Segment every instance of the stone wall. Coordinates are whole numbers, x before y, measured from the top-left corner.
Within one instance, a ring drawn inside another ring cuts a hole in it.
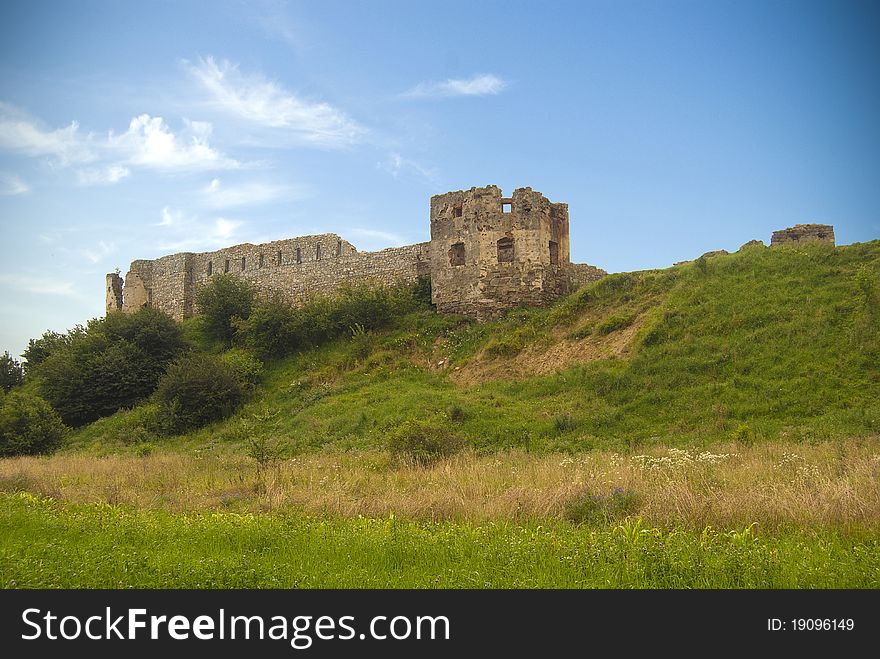
[[[834,246],[835,240],[833,226],[821,224],[798,224],[793,227],[773,232],[771,240],[771,246],[787,243],[798,242],[827,242]]]
[[[465,314],[480,319],[496,318],[503,310],[518,306],[543,306],[569,291],[569,224],[567,203],[554,203],[530,188],[516,189],[511,198],[504,198],[497,185],[437,195],[430,199],[432,299],[440,312]]]
[[[424,243],[374,252],[358,252],[354,246],[333,233],[276,241],[258,245],[244,244],[204,253],[181,253],[150,260],[135,260],[126,276],[121,309],[132,312],[148,303],[179,319],[197,314],[196,293],[213,275],[226,272],[250,281],[261,294],[277,293],[295,303],[310,295],[332,292],[344,283],[371,281],[387,285],[401,280],[414,281],[417,277],[429,274],[430,244]]]
[[[605,270],[588,264],[582,264],[570,263],[569,276],[571,290],[575,290],[586,284],[600,279],[608,274]]]

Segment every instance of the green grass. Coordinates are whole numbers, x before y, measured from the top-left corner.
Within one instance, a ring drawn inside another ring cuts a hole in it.
[[[440,418],[453,408],[462,412],[454,428],[479,452],[518,447],[539,452],[603,449],[622,451],[659,444],[670,446],[707,446],[735,438],[738,428],[748,425],[750,442],[778,439],[813,442],[874,435],[880,430],[880,241],[849,246],[757,247],[663,270],[611,275],[576,292],[547,309],[518,309],[496,322],[480,324],[424,311],[408,315],[394,331],[369,333],[355,341],[346,338],[268,365],[263,383],[238,416],[184,436],[154,440],[182,450],[222,446],[238,451],[256,413],[276,412],[272,426],[260,428],[280,438],[290,455],[304,451],[383,447],[387,433],[409,419]],[[571,339],[606,340],[633,323],[639,323],[630,351],[623,357],[599,359],[548,376],[493,380],[465,386],[451,381],[449,374],[474,363],[505,363],[529,347],[540,350],[551,342]],[[126,440],[145,415],[136,408],[73,432],[71,448],[103,452],[136,450]],[[443,369],[428,368],[443,359]]]
[[[792,530],[763,535],[753,527],[726,532],[706,528],[702,533],[644,528],[638,519],[629,518],[612,527],[588,528],[564,524],[521,526],[506,524],[420,523],[386,519],[321,519],[267,515],[208,514],[178,515],[154,511],[134,511],[108,505],[67,505],[27,494],[3,495],[0,510],[0,586],[22,588],[374,588],[880,588],[880,555],[877,534]]]

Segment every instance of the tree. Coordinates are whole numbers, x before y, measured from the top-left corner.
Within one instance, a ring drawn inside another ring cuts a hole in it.
[[[67,425],[78,426],[131,406],[151,395],[168,366],[186,347],[180,327],[171,317],[158,310],[146,307],[132,314],[116,311],[102,319],[90,321],[85,330],[72,338],[67,345],[53,350],[34,370],[41,394],[58,412]]]
[[[230,274],[220,274],[214,276],[209,283],[198,291],[196,299],[199,310],[205,319],[205,329],[211,338],[221,341],[226,345],[230,345],[235,332],[235,319],[245,320],[249,318],[254,305],[256,291],[248,282]]]
[[[7,350],[0,358],[0,387],[4,392],[8,392],[15,386],[22,383],[23,377],[22,364],[11,357]]]
[[[154,397],[159,403],[167,430],[174,432],[184,432],[224,418],[234,412],[243,401],[246,394],[244,385],[236,376],[232,368],[220,359],[211,355],[195,353],[184,357],[170,366],[158,386]]]

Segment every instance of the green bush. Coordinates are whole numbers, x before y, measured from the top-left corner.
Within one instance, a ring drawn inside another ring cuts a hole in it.
[[[244,384],[238,379],[232,367],[215,356],[196,353],[185,357],[170,366],[158,386],[154,396],[163,414],[165,432],[182,432],[200,427],[214,421],[220,420],[232,414],[244,400],[246,391]]]
[[[158,310],[146,307],[134,313],[112,312],[103,319],[91,321],[83,332],[75,330],[68,341],[60,341],[32,372],[37,376],[39,392],[58,412],[67,425],[78,426],[112,414],[122,408],[129,407],[146,398],[154,391],[169,362],[184,350],[185,346],[179,326],[171,317]]]
[[[305,328],[302,313],[280,297],[274,297],[257,305],[246,320],[239,320],[236,324],[236,337],[239,342],[255,352],[262,359],[276,359],[292,353],[303,347]]]
[[[251,389],[258,384],[262,376],[264,368],[262,362],[251,352],[247,350],[239,348],[233,348],[220,355],[219,360],[230,368],[235,378],[247,388]]]
[[[64,334],[51,331],[47,331],[38,339],[30,339],[26,349],[21,356],[26,360],[23,366],[24,374],[29,375],[53,353],[70,346],[75,338],[85,335],[86,329],[82,325],[78,325]]]
[[[66,432],[66,428],[57,412],[44,400],[34,395],[14,391],[3,397],[0,407],[0,455],[5,456],[38,454],[50,452],[60,444]]]
[[[254,287],[248,282],[232,274],[219,274],[212,277],[207,285],[197,291],[196,300],[199,311],[204,318],[204,331],[212,338],[229,345],[234,337],[236,324],[234,319],[247,320],[252,312],[256,295]]]
[[[393,457],[408,460],[420,465],[426,466],[441,459],[452,455],[463,448],[464,442],[460,435],[452,430],[444,419],[417,420],[413,419],[403,423],[390,432],[388,438],[388,447]]]

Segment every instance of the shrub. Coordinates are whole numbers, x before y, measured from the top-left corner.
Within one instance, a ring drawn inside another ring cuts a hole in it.
[[[85,334],[85,329],[82,325],[78,325],[73,329],[63,334],[50,331],[45,332],[39,339],[30,339],[26,349],[21,356],[26,360],[23,366],[24,374],[29,375],[52,354],[69,346],[74,339]]]
[[[84,332],[76,331],[64,345],[59,342],[33,372],[38,376],[40,394],[58,411],[65,423],[78,426],[112,414],[123,407],[130,407],[149,396],[156,387],[169,362],[183,350],[185,346],[179,326],[171,317],[158,310],[146,307],[132,314],[113,312],[103,319],[91,321]]]
[[[3,397],[0,407],[0,455],[4,456],[38,454],[50,452],[60,444],[66,432],[66,428],[57,412],[42,398],[21,392],[14,391]]]
[[[577,524],[605,524],[613,522],[632,514],[638,510],[639,497],[634,491],[617,487],[609,494],[594,494],[590,490],[586,490],[573,500],[565,505],[564,515],[567,520]]]
[[[233,375],[245,388],[251,389],[259,383],[263,373],[263,363],[251,352],[247,350],[239,348],[235,348],[227,351],[219,357],[220,361],[230,368]]]
[[[196,299],[199,311],[204,316],[204,329],[210,337],[227,345],[231,344],[235,331],[235,319],[247,320],[253,309],[256,293],[252,285],[246,281],[231,274],[218,274],[211,278],[210,282],[197,292]]]
[[[441,459],[452,455],[464,447],[464,441],[458,434],[451,430],[445,420],[408,420],[389,433],[388,446],[392,456],[409,460],[419,465],[426,466]]]
[[[739,446],[750,447],[754,444],[754,436],[749,424],[743,423],[738,425],[733,434],[734,439]]]
[[[7,350],[0,358],[0,391],[9,392],[13,387],[22,383],[23,377],[22,364],[11,357]]]
[[[246,320],[239,320],[236,325],[236,337],[239,342],[252,350],[262,359],[276,359],[292,353],[303,346],[304,332],[302,315],[287,302],[279,297],[274,297],[257,305]]]
[[[236,377],[232,367],[216,357],[202,354],[192,354],[172,364],[160,382],[155,393],[155,397],[164,415],[166,432],[181,432],[199,427],[224,418],[233,413],[243,401],[245,396],[245,387]]]

